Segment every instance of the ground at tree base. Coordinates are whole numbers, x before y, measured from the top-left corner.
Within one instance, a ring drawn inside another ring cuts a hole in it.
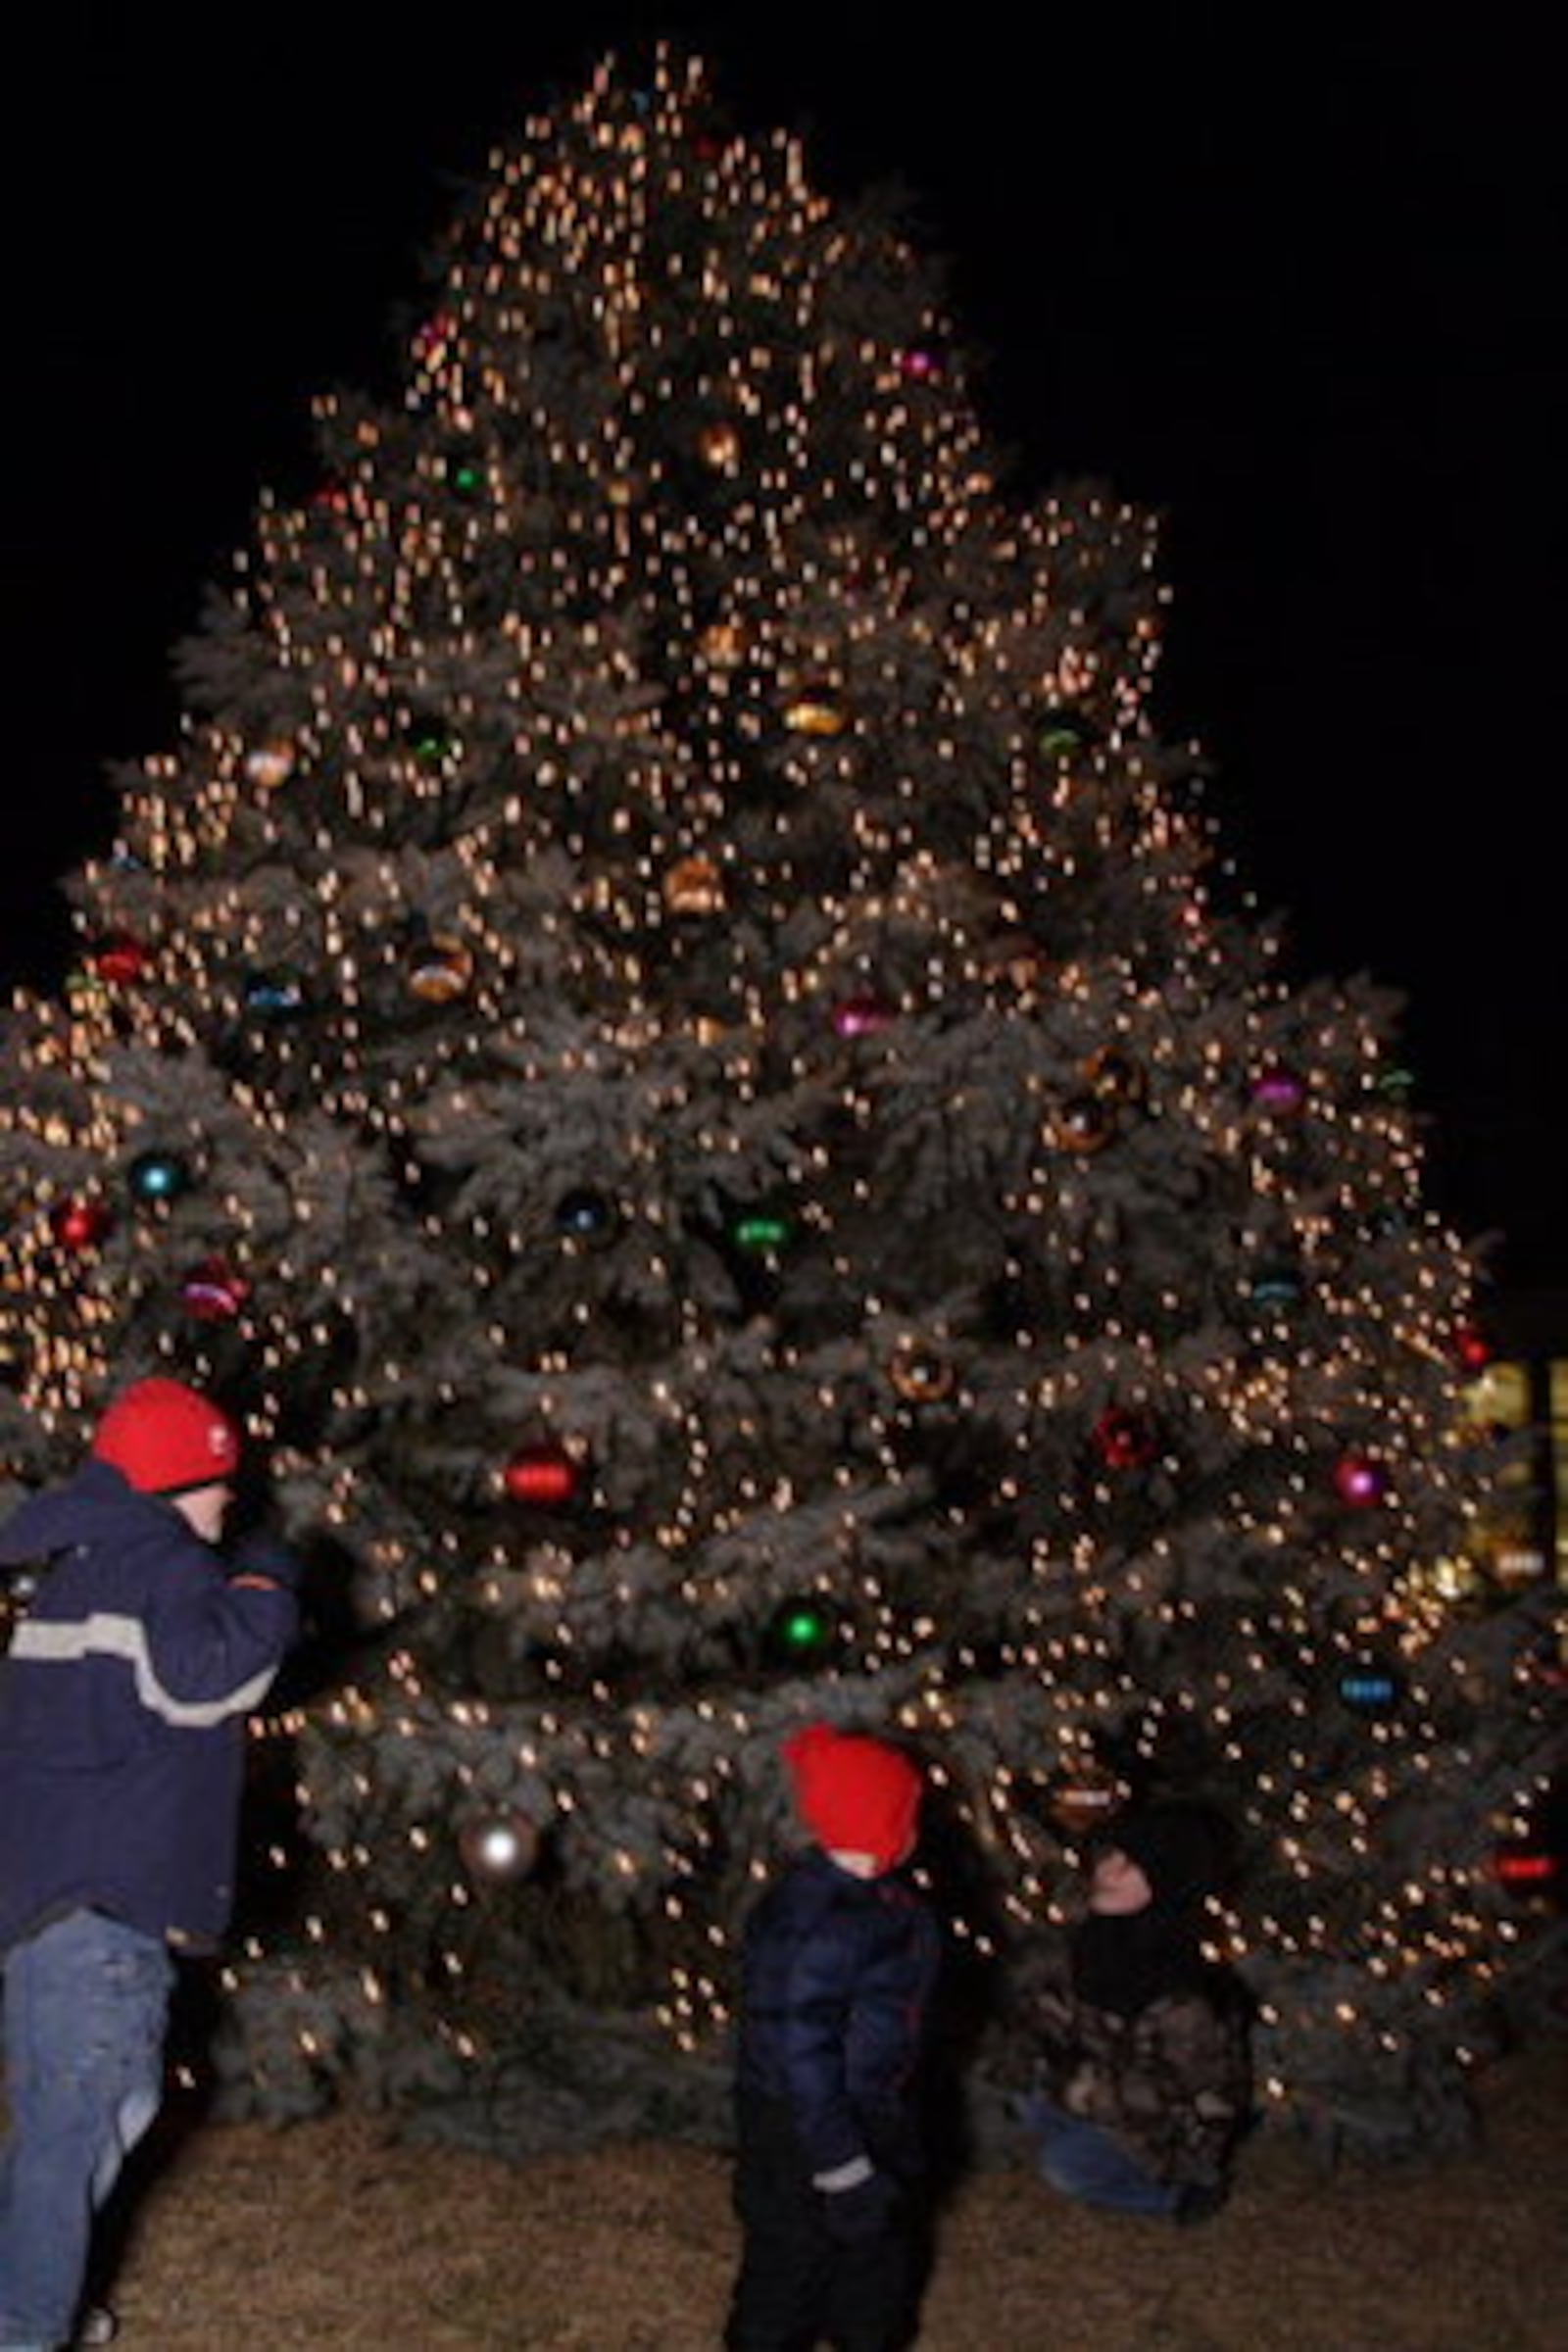
[[[208,2352],[220,2343],[403,2352],[714,2352],[736,2251],[723,2161],[688,2148],[645,2142],[516,2165],[397,2139],[380,2119],[342,2116],[282,2132],[251,2124],[193,2132],[143,2188],[131,2244],[116,2291],[126,2352]],[[1182,2231],[1070,2209],[1021,2170],[977,2177],[948,2213],[920,2337],[921,2352],[1544,2352],[1560,2345],[1568,2292],[1568,2034],[1497,2067],[1484,2090],[1485,2139],[1473,2156],[1438,2165],[1320,2175],[1300,2143],[1266,2139],[1253,2146],[1233,2204],[1202,2228]]]

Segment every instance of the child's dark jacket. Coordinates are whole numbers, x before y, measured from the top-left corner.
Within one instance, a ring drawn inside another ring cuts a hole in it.
[[[0,1667],[0,1950],[72,1908],[98,1908],[151,1935],[207,1946],[220,1935],[230,1913],[247,1714],[265,1693],[296,1629],[295,1564],[280,1548],[257,1546],[237,1580],[169,1502],[134,1490],[117,1468],[94,1459],[62,1488],[27,1500],[0,1531],[0,1562],[53,1562]]]
[[[912,2131],[915,2081],[938,1961],[939,1939],[935,1919],[920,1893],[895,1873],[864,1881],[841,1870],[824,1852],[814,1851],[793,1866],[760,1902],[747,1928],[737,2076],[738,2095],[787,2104],[813,2177],[831,2176],[883,2160],[885,2142]]]

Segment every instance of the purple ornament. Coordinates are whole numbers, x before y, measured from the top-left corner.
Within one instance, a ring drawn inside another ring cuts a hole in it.
[[[1259,1108],[1274,1113],[1294,1113],[1301,1109],[1306,1100],[1307,1091],[1305,1083],[1298,1072],[1282,1065],[1276,1065],[1260,1073],[1252,1085],[1252,1100]]]

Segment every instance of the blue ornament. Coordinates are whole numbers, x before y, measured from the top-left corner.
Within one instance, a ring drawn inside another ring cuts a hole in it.
[[[1390,1667],[1376,1660],[1361,1660],[1339,1676],[1339,1694],[1344,1704],[1353,1712],[1368,1717],[1382,1717],[1391,1713],[1398,1703],[1400,1692],[1399,1678]]]
[[[618,1208],[612,1199],[590,1188],[576,1188],[564,1195],[558,1202],[555,1213],[557,1228],[564,1237],[593,1247],[602,1247],[614,1238],[618,1222]]]
[[[307,1010],[308,999],[304,984],[297,974],[286,970],[270,971],[259,970],[248,974],[244,983],[244,1000],[248,1009],[267,1019],[287,1019]]]

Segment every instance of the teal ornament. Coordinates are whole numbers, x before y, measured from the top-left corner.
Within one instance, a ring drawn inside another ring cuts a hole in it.
[[[127,1171],[127,1183],[134,1199],[144,1204],[171,1203],[189,1190],[195,1181],[190,1162],[177,1152],[155,1149],[140,1153],[132,1161]]]
[[[1397,1104],[1407,1103],[1416,1091],[1415,1073],[1407,1067],[1396,1065],[1386,1070],[1378,1079],[1378,1091],[1386,1099]]]
[[[801,1670],[820,1667],[830,1655],[838,1638],[838,1617],[833,1605],[818,1593],[789,1595],[777,1606],[769,1620],[764,1638],[767,1654],[775,1663]]]
[[[1268,1309],[1290,1309],[1300,1303],[1304,1287],[1300,1276],[1292,1266],[1283,1266],[1261,1268],[1248,1283],[1248,1296],[1253,1305]]]

